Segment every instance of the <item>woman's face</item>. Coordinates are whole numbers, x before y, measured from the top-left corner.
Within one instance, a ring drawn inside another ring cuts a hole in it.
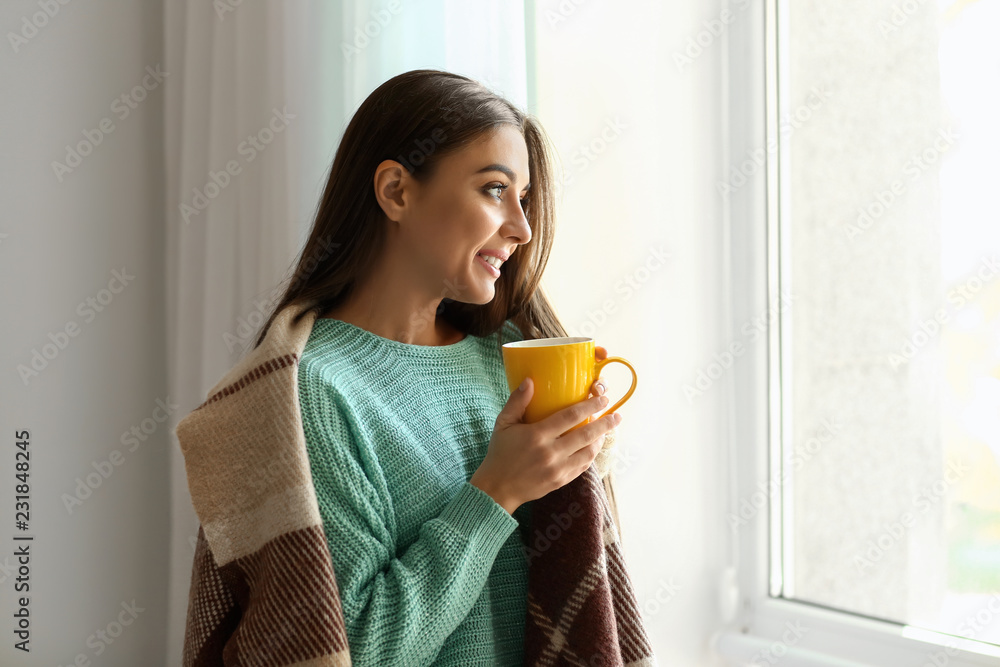
[[[409,258],[416,263],[421,276],[428,276],[434,295],[468,303],[485,304],[493,299],[495,282],[504,269],[502,260],[513,254],[519,246],[530,241],[531,231],[522,209],[521,199],[526,197],[529,184],[527,147],[521,134],[514,126],[503,125],[460,150],[440,158],[433,175],[426,183],[421,184],[412,179],[408,181],[413,190],[406,207],[407,224],[401,225],[403,247],[413,251]],[[490,254],[499,265],[499,271],[489,265],[483,254]]]

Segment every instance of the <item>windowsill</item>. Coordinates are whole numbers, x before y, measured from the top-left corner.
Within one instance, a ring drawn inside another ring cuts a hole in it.
[[[768,598],[758,605],[745,632],[740,631],[746,624],[738,624],[713,636],[711,643],[715,652],[735,665],[749,664],[755,659],[761,666],[779,661],[789,667],[884,667],[890,665],[900,665],[948,667],[988,667],[997,665],[1000,652],[999,646],[831,610],[800,602]]]

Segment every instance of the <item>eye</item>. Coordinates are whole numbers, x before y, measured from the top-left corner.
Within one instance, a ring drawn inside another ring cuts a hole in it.
[[[507,184],[499,183],[490,184],[486,189],[487,192],[495,191],[499,191],[501,193],[510,186]],[[502,198],[498,195],[493,195],[495,199],[502,201]]]
[[[502,194],[509,186],[509,184],[499,183],[495,183],[488,186],[484,191],[488,192],[498,191]],[[527,195],[519,200],[523,211],[525,210],[529,202],[529,198]],[[498,200],[502,201],[501,196],[494,194],[493,197]]]

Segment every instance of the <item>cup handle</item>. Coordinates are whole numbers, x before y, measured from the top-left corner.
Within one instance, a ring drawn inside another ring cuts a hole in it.
[[[606,364],[614,362],[622,363],[628,367],[632,374],[632,383],[626,394],[598,417],[591,418],[591,421],[595,421],[612,413],[623,405],[629,399],[636,389],[637,383],[637,374],[634,368],[628,361],[621,357],[613,356],[615,357],[607,357],[595,363],[595,376],[599,379],[602,370]]]

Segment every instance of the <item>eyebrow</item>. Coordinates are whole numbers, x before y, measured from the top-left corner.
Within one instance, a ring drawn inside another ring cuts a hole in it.
[[[492,171],[498,171],[505,174],[512,181],[516,180],[516,175],[512,169],[505,165],[496,163],[485,166],[475,173],[482,173]],[[531,184],[530,182],[523,188],[526,190],[530,190]]]

